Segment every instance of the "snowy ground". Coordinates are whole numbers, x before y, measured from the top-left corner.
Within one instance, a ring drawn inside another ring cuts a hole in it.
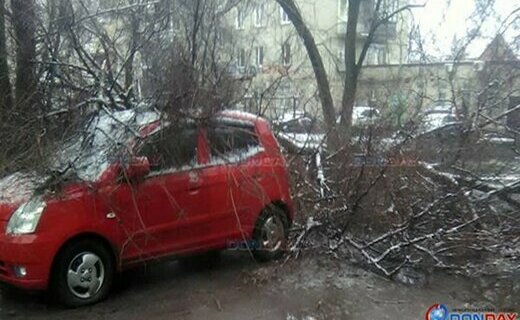
[[[436,275],[423,287],[410,287],[393,282],[343,262],[336,261],[327,256],[317,256],[292,260],[280,267],[279,263],[257,264],[244,253],[227,253],[223,255],[221,263],[218,267],[194,271],[181,270],[176,262],[159,264],[126,273],[118,287],[107,301],[91,307],[72,310],[65,310],[45,304],[43,295],[5,291],[0,297],[0,319],[149,319],[307,319],[423,319],[426,308],[435,303],[445,303],[452,307],[481,307],[489,305],[479,295],[471,282],[454,276]]]

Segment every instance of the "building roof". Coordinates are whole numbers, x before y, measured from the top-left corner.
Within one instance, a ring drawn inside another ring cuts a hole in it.
[[[500,33],[490,42],[486,48],[482,53],[479,58],[480,60],[489,61],[517,61],[518,58],[507,42]]]

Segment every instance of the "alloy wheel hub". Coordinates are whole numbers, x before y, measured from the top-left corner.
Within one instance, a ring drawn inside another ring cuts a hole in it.
[[[83,299],[88,299],[93,297],[101,288],[104,282],[105,270],[101,259],[96,254],[89,252],[83,252],[74,257],[69,265],[67,273],[67,284],[70,291],[77,297]]]

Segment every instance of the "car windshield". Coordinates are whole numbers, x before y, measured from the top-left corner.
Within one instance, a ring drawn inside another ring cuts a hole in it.
[[[376,117],[377,115],[377,111],[374,109],[367,109],[369,110],[364,110],[361,115],[364,117],[369,118]]]
[[[357,106],[353,108],[353,118],[369,118],[378,116],[378,110],[374,108],[366,106]]]
[[[136,112],[132,110],[111,113],[103,112],[93,116],[87,120],[86,124],[69,137],[65,142],[63,147],[58,152],[52,166],[54,170],[69,175],[71,174],[82,180],[89,181],[96,181],[111,163],[124,158],[129,152],[128,147],[128,142],[133,138],[139,136],[139,129],[145,125],[153,122],[159,120],[159,114],[155,112]]]

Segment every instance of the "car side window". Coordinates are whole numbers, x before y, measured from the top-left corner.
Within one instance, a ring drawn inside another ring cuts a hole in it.
[[[259,140],[253,125],[245,125],[218,123],[208,129],[208,138],[212,161],[216,161],[220,160],[228,162],[235,162],[240,160],[249,156],[251,152],[258,152],[260,145]]]
[[[197,132],[196,128],[166,128],[153,134],[145,139],[138,152],[138,156],[146,156],[149,160],[152,172],[175,168],[181,168],[187,166],[195,166],[197,162]]]

